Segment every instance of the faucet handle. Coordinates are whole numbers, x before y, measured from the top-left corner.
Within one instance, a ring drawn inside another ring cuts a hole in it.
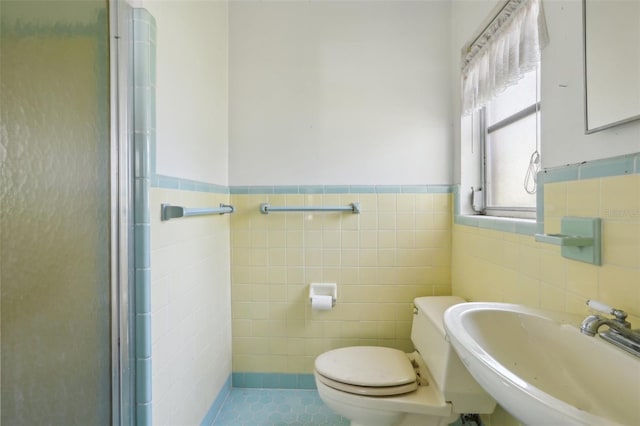
[[[616,320],[623,322],[625,322],[627,315],[625,311],[617,309],[598,301],[592,300],[587,300],[586,303],[588,307],[592,309],[606,314],[615,316]]]

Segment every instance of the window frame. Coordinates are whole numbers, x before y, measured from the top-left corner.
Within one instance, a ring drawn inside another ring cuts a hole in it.
[[[487,216],[513,218],[536,219],[537,201],[535,206],[531,207],[499,206],[493,206],[489,204],[490,194],[489,182],[487,176],[489,168],[487,163],[489,162],[487,144],[490,133],[497,131],[528,117],[534,114],[540,114],[541,110],[540,91],[540,65],[535,69],[536,77],[536,102],[525,107],[503,118],[490,126],[487,126],[487,118],[486,105],[479,110],[480,141],[481,181],[483,204],[482,214]],[[540,115],[536,120],[536,145],[538,153],[540,153]]]

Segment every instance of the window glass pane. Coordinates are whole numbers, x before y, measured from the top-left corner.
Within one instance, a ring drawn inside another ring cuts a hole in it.
[[[532,114],[524,118],[492,133],[487,136],[486,146],[487,150],[487,172],[486,176],[488,193],[488,207],[524,207],[535,208],[536,194],[528,194],[523,187],[531,156],[536,149],[536,114]]]
[[[537,74],[535,70],[528,73],[519,81],[515,85],[511,86],[493,100],[487,104],[486,113],[487,127],[488,127],[521,110],[537,102]]]

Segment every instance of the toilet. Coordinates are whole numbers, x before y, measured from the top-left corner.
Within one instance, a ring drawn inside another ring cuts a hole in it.
[[[444,311],[449,307],[466,301],[454,296],[415,298],[411,337],[416,350],[410,354],[391,348],[371,346],[360,346],[340,348],[326,352],[318,356],[315,361],[314,376],[319,396],[330,409],[351,421],[351,426],[388,426],[392,425],[411,426],[442,426],[452,423],[463,413],[493,413],[496,403],[470,375],[446,339],[443,321]]]

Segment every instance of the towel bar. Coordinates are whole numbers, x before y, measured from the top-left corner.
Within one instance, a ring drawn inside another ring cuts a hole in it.
[[[360,203],[352,203],[348,206],[293,206],[273,207],[268,204],[270,203],[262,203],[260,206],[261,213],[266,214],[273,212],[309,212],[313,211],[324,212],[350,212],[354,214],[360,214]]]
[[[166,221],[177,218],[191,216],[196,216],[221,214],[229,214],[235,211],[234,207],[230,205],[220,204],[219,208],[187,208],[180,206],[174,206],[170,204],[161,204],[161,220]]]

